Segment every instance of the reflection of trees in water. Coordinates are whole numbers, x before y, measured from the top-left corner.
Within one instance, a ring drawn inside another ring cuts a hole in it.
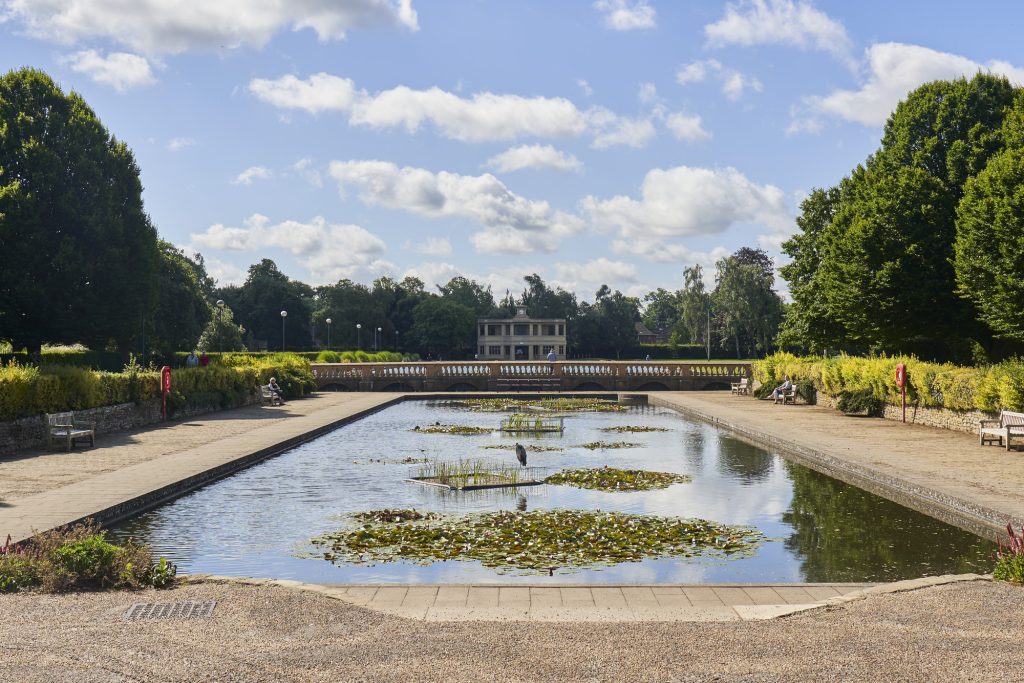
[[[692,425],[683,435],[683,439],[685,454],[688,463],[700,469],[703,464],[705,451],[707,445],[703,428],[697,425]]]
[[[793,528],[793,533],[785,542],[785,546],[801,558],[803,579],[808,582],[889,581],[950,573],[985,572],[991,570],[991,557],[996,546],[989,541],[797,464],[786,462],[785,467],[793,485],[793,497],[790,507],[781,518]]]
[[[718,447],[718,462],[719,470],[725,475],[735,477],[748,484],[757,483],[765,480],[770,476],[774,460],[774,456],[760,448],[730,437],[720,437]]]

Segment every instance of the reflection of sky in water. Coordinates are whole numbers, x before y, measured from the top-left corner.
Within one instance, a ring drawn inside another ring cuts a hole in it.
[[[180,565],[182,572],[279,577],[322,583],[422,582],[427,583],[519,582],[644,583],[775,582],[879,580],[987,568],[992,546],[969,534],[813,472],[666,409],[642,407],[621,413],[583,413],[567,416],[565,434],[521,438],[521,442],[563,446],[564,452],[529,453],[529,465],[555,468],[610,466],[691,474],[693,482],[650,492],[614,493],[550,486],[457,493],[401,482],[416,466],[368,462],[370,458],[391,460],[427,456],[450,460],[474,458],[514,464],[513,452],[479,448],[488,444],[514,444],[515,437],[498,433],[473,436],[414,433],[411,428],[441,422],[495,427],[501,413],[477,413],[415,401],[382,411],[122,524],[114,533],[139,537]],[[524,507],[528,509],[573,508],[700,518],[756,527],[770,538],[753,557],[733,560],[669,558],[604,568],[556,572],[555,577],[499,574],[474,562],[446,562],[425,566],[397,563],[368,566],[342,566],[294,556],[310,537],[339,528],[341,513],[391,507],[456,513]],[[590,451],[572,446],[596,440],[640,442],[642,448]],[[667,427],[671,432],[621,433],[600,432],[601,427],[630,424]],[[881,534],[872,520],[882,516],[892,521]],[[902,550],[908,537],[916,539],[915,547]]]

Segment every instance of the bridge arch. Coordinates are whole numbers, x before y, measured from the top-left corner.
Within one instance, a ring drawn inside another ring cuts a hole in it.
[[[386,392],[412,392],[416,390],[410,384],[403,382],[395,382],[385,386],[379,391]]]
[[[608,391],[605,387],[600,384],[596,382],[583,382],[574,387],[574,391]]]
[[[451,392],[479,391],[479,388],[474,385],[469,383],[462,382],[453,384],[447,387],[445,391]]]
[[[663,383],[659,382],[648,382],[637,388],[637,391],[665,391],[669,390],[669,387]]]

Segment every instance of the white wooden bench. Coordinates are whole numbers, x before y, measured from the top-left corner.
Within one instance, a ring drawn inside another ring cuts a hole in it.
[[[282,400],[279,395],[269,389],[265,384],[258,387],[260,395],[260,401],[261,405],[282,405]]]
[[[95,446],[95,422],[76,419],[72,412],[47,414],[49,440],[51,447],[55,442],[63,445],[66,452],[69,452],[76,441],[88,440],[91,447]]]
[[[731,383],[731,393],[739,395],[746,395],[749,393],[749,389],[748,378],[743,378],[738,382]]]
[[[1006,450],[1010,450],[1012,444],[1015,440],[1019,443],[1024,443],[1024,413],[1005,411],[1000,411],[999,420],[981,420],[979,424],[979,437],[981,446],[992,443],[998,443],[1005,446]]]
[[[788,389],[784,390],[774,398],[774,402],[777,406],[780,402],[784,405],[789,404],[795,405],[796,401],[796,389],[795,385]]]

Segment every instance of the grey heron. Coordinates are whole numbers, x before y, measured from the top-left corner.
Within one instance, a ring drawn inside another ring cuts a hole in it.
[[[525,467],[527,464],[527,453],[525,447],[519,443],[515,443],[515,448],[516,456],[521,466]]]

